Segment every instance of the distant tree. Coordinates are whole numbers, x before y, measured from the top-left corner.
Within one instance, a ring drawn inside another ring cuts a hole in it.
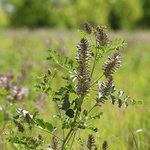
[[[0,7],[0,27],[6,27],[8,24],[8,18],[4,11],[4,10],[1,4]]]
[[[128,28],[133,28],[136,24],[138,20],[142,18],[143,13],[142,6],[142,1],[140,0],[131,0],[133,1],[125,0],[117,0],[115,1],[110,3],[111,8],[110,13],[108,18],[109,22],[109,24],[113,29]]]
[[[20,0],[22,1],[14,0],[9,0],[10,4],[11,2],[13,6],[14,4],[14,10],[10,16],[10,19],[13,26],[20,26],[37,27],[54,25],[53,17],[52,16],[53,14],[51,13],[53,8],[49,0],[44,0],[44,3],[43,0],[35,0],[37,1],[31,0]]]
[[[150,6],[149,0],[130,0],[132,1],[126,0],[91,0],[76,0],[0,0],[7,5],[12,6],[13,10],[8,12],[10,21],[10,25],[15,27],[22,26],[34,28],[37,27],[50,27],[63,26],[67,28],[80,27],[83,23],[87,21],[95,25],[97,24],[109,26],[114,29],[123,29],[127,28],[127,29],[136,27],[138,25],[150,26],[150,21],[148,21],[150,17]]]
[[[142,3],[143,13],[143,17],[140,19],[139,24],[141,26],[146,27],[150,27],[150,1],[148,0],[143,0]]]

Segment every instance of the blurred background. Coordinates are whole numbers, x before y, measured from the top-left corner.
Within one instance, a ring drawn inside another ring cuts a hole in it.
[[[55,111],[54,106],[40,93],[36,90],[35,85],[37,82],[37,77],[47,72],[48,68],[52,67],[50,63],[46,60],[48,54],[47,50],[51,48],[59,52],[63,55],[67,55],[73,58],[76,54],[76,46],[80,39],[78,29],[82,28],[84,23],[88,22],[95,26],[100,25],[107,26],[108,36],[113,39],[118,38],[124,39],[127,43],[127,46],[123,52],[123,60],[121,69],[115,74],[116,84],[117,88],[126,92],[126,94],[137,100],[142,100],[143,104],[139,106],[130,106],[126,109],[115,106],[108,103],[101,108],[104,113],[99,122],[98,127],[100,132],[96,137],[100,143],[104,140],[108,140],[109,150],[131,150],[135,149],[135,144],[132,133],[135,133],[135,138],[140,150],[150,150],[150,0],[0,0],[0,75],[8,76],[13,75],[13,79],[20,84],[28,89],[28,97],[25,98],[18,101],[14,101],[14,105],[8,106],[4,98],[0,95],[1,100],[0,105],[0,149],[15,149],[15,146],[10,145],[3,134],[3,132],[7,130],[10,118],[15,114],[15,107],[23,108],[29,110],[32,112],[39,111],[42,118],[53,121],[52,115],[48,114],[51,109],[53,114]],[[58,76],[55,86],[58,87],[58,82],[61,83]],[[50,143],[51,138],[46,138],[46,144]],[[87,137],[87,132],[82,136]],[[88,102],[88,105],[92,105],[92,102]],[[97,72],[99,75],[101,68]]]
[[[15,27],[13,28],[22,27],[34,28],[45,27],[63,27],[68,29],[73,28],[80,27],[86,20],[94,25],[101,24],[106,25],[115,30],[120,29],[127,29],[148,28],[150,25],[150,0],[134,0],[130,1],[126,0],[93,0],[92,2],[89,0],[43,0],[4,0],[0,0],[0,27]]]

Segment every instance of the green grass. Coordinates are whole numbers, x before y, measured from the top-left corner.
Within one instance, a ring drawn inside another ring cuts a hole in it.
[[[103,140],[107,140],[109,145],[109,150],[131,150],[136,148],[133,141],[132,133],[139,129],[143,129],[143,132],[137,133],[135,136],[137,142],[140,150],[146,150],[150,149],[150,89],[150,45],[149,47],[150,39],[150,31],[141,31],[127,32],[123,32],[111,33],[111,37],[120,37],[126,40],[128,44],[123,53],[123,61],[122,66],[115,76],[117,88],[125,91],[129,95],[138,100],[143,100],[143,105],[137,106],[129,106],[127,109],[123,108],[120,109],[116,106],[112,105],[108,102],[101,108],[104,113],[103,115],[97,124],[99,129],[99,134],[96,135],[97,141],[101,144]],[[26,74],[25,80],[21,82],[25,86],[29,87],[30,93],[29,98],[23,102],[19,102],[16,104],[18,107],[25,108],[33,112],[38,105],[40,114],[44,119],[52,120],[52,116],[55,112],[54,105],[48,100],[44,102],[35,103],[34,99],[38,94],[34,85],[37,81],[37,77],[46,72],[48,68],[51,68],[51,65],[46,59],[48,53],[47,50],[51,48],[59,51],[63,54],[68,55],[72,58],[76,55],[76,45],[79,41],[79,37],[75,31],[55,31],[40,29],[42,30],[35,30],[31,31],[27,30],[1,30],[0,39],[0,74],[6,72],[10,70],[14,72],[16,76],[20,76],[22,68],[25,68]],[[4,142],[3,149],[8,149],[8,142]],[[79,133],[87,140],[87,132],[83,134]],[[59,78],[54,86],[58,86]],[[88,105],[92,104],[89,100]],[[97,73],[101,71],[100,67]],[[47,139],[47,142],[50,142],[50,139]],[[43,105],[46,108],[42,109]]]

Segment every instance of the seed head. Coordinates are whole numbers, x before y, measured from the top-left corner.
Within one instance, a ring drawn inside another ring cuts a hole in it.
[[[107,141],[104,141],[102,146],[103,150],[107,150],[108,146],[108,145]]]
[[[103,30],[105,29],[99,26],[96,28],[95,36],[96,38],[96,42],[97,46],[101,48],[102,47],[107,45],[108,43],[108,37],[105,31]]]
[[[84,25],[84,30],[87,32],[85,33],[91,34],[92,30],[92,25],[90,23],[86,22]]]
[[[121,65],[121,55],[119,51],[115,51],[111,56],[109,56],[107,61],[105,61],[102,67],[103,72],[106,77],[111,76]]]
[[[54,150],[60,150],[61,146],[59,142],[57,137],[53,136],[52,139],[51,143],[49,147],[53,149]]]
[[[77,85],[77,92],[82,95],[84,95],[89,91],[90,79],[90,74],[88,69],[90,64],[91,58],[91,51],[89,43],[87,39],[83,38],[80,41],[80,42],[77,47],[78,51],[76,59],[79,65],[77,75],[78,82]]]
[[[101,106],[101,104],[105,102],[106,99],[107,101],[107,98],[109,95],[111,91],[113,84],[113,80],[112,76],[108,76],[106,79],[106,80],[99,84],[99,89],[98,98],[96,100],[98,105]]]
[[[95,139],[93,135],[91,134],[89,134],[87,143],[87,147],[89,150],[93,150],[91,149],[96,146],[95,141]]]
[[[25,120],[27,123],[31,123],[32,121],[31,117],[28,112],[27,114],[26,112],[25,116]]]
[[[25,130],[22,124],[15,120],[14,121],[15,125],[17,126],[19,131],[21,132],[25,132],[23,131]]]

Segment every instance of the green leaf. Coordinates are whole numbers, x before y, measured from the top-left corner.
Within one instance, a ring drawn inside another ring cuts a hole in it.
[[[47,122],[45,122],[41,119],[36,119],[35,121],[37,125],[44,129],[46,129],[51,132],[52,132],[54,128],[52,124]]]
[[[66,112],[66,115],[70,117],[71,118],[75,117],[74,116],[74,111],[72,109],[68,109]]]
[[[118,106],[120,109],[122,105],[122,101],[119,97],[118,99]]]
[[[89,117],[89,119],[100,119],[100,118],[103,113],[104,112],[100,112],[96,114],[92,116],[91,114]]]
[[[52,124],[47,122],[45,124],[45,128],[51,132],[54,130],[52,129],[54,129]]]
[[[137,104],[136,103],[136,102],[133,98],[131,101],[130,99],[130,104],[133,105]]]
[[[68,110],[69,106],[70,108],[69,96],[67,92],[66,95],[62,98],[63,100],[62,109],[64,110]]]
[[[110,96],[110,100],[113,105],[115,102],[115,96],[111,95]]]
[[[136,102],[138,105],[142,105],[144,103],[142,101],[138,101]]]
[[[44,130],[45,128],[45,124],[43,120],[41,119],[36,119],[35,121],[37,125],[43,128]]]
[[[46,58],[49,60],[51,60],[55,63],[61,66],[62,68],[67,69],[72,69],[73,67],[73,62],[74,64],[73,60],[72,60],[65,56],[63,56],[59,54],[55,51],[53,50],[49,50],[49,52],[50,52],[48,57]]]

